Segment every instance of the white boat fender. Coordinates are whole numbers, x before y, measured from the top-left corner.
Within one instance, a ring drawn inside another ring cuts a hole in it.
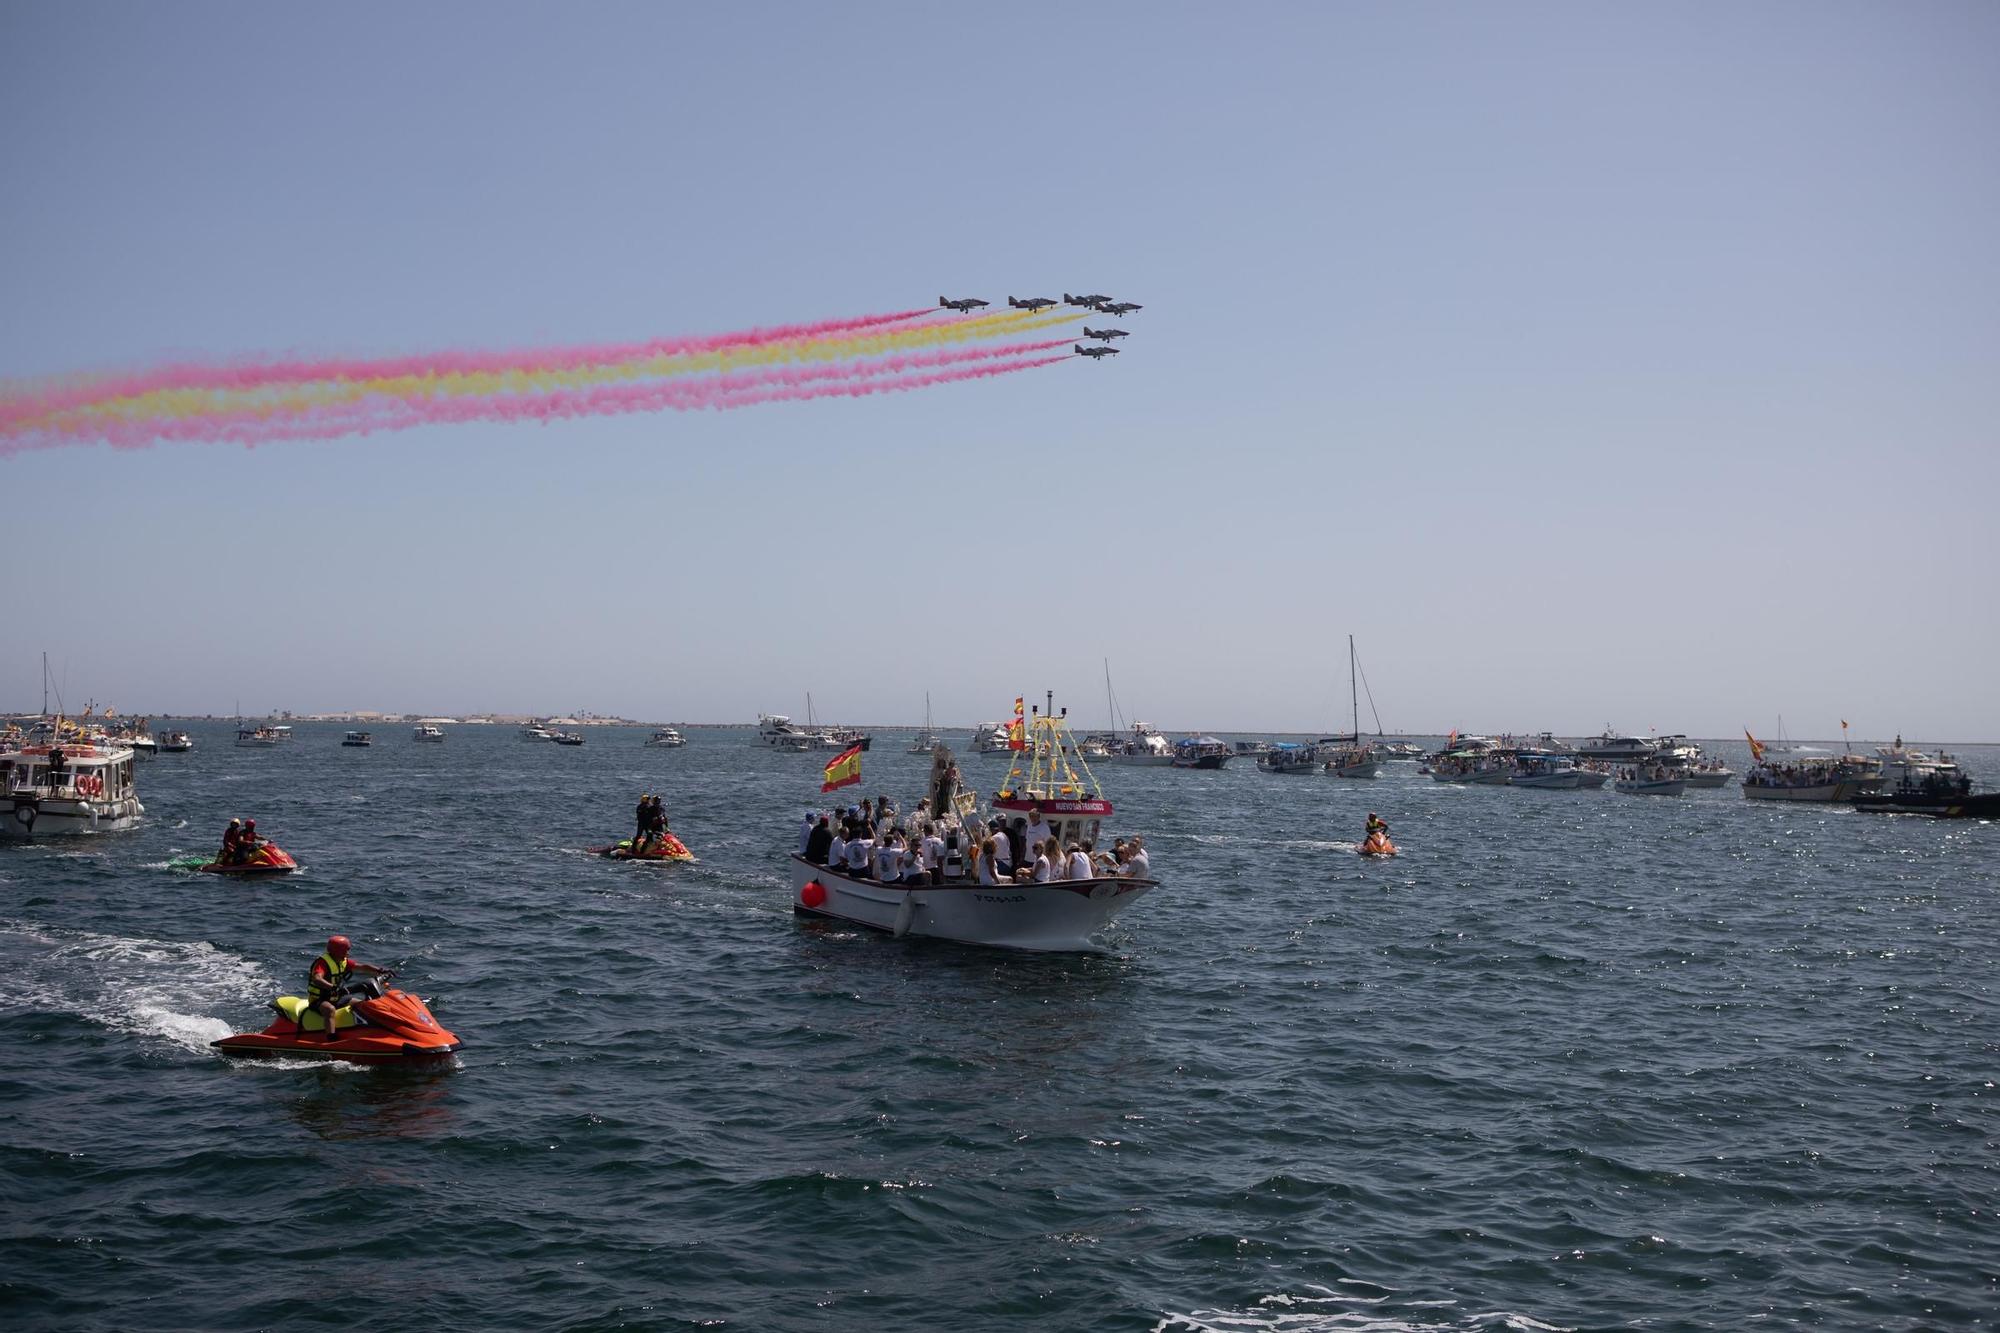
[[[24,826],[26,831],[31,834],[38,817],[39,807],[37,798],[29,796],[17,800],[13,813],[15,820]]]
[[[893,927],[893,935],[898,938],[904,937],[909,931],[916,911],[919,905],[916,900],[913,891],[906,891],[904,898],[898,909]]]

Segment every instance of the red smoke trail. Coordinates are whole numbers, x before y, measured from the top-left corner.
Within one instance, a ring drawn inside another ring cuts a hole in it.
[[[479,421],[547,421],[665,410],[683,411],[832,396],[862,396],[887,389],[855,387],[864,384],[889,384],[899,390],[980,377],[1067,359],[1020,360],[1033,353],[1069,346],[1066,339],[907,353],[854,362],[736,372],[702,379],[467,397],[377,398],[299,411],[242,408],[202,416],[141,420],[102,420],[57,432],[32,432],[24,441],[0,441],[0,453],[99,439],[117,448],[134,449],[165,441],[200,441],[254,444]]]
[[[920,318],[935,312],[922,309],[705,335],[659,339],[637,343],[593,344],[498,352],[457,351],[397,358],[293,360],[262,362],[170,365],[141,373],[108,377],[35,394],[0,399],[0,432],[55,412],[70,411],[154,392],[184,390],[242,391],[273,386],[411,376],[570,369],[674,355],[811,340],[839,334],[849,334]]]

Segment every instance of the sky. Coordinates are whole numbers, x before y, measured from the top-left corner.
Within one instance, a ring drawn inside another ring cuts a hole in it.
[[[1174,731],[1344,728],[1351,633],[1385,729],[1736,732],[1785,724],[1791,734],[2000,740],[1994,498],[2000,491],[2000,7],[1985,3],[1073,5],[0,4],[0,381],[271,355],[384,355],[654,338],[903,309],[953,297],[1105,292],[1142,302],[1120,356],[891,396],[527,424],[468,424],[255,447],[203,442],[0,453],[17,557],[0,587],[0,710],[39,707],[44,651],[72,699],[149,711],[614,712],[647,720],[748,721],[764,710],[865,722],[975,722],[1048,691],[1099,726],[1107,667],[1123,711]]]

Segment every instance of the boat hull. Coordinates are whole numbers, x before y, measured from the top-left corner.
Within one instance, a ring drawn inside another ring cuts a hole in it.
[[[1742,788],[1743,797],[1749,800],[1824,803],[1849,802],[1863,792],[1869,784],[1851,781],[1839,781],[1808,786],[1786,787],[1775,787],[1746,783]]]
[[[25,794],[0,795],[0,837],[21,838],[119,832],[135,827],[145,809],[135,797],[106,800],[65,796],[32,797]]]
[[[1231,755],[1204,755],[1191,759],[1176,759],[1171,762],[1173,767],[1192,770],[1218,770],[1223,768]]]
[[[1548,790],[1577,790],[1582,784],[1581,775],[1573,770],[1565,772],[1528,776],[1513,775],[1510,785],[1515,787]]]
[[[1685,793],[1686,783],[1682,778],[1659,781],[1622,781],[1615,784],[1615,789],[1623,794],[1654,796],[1679,796]]]
[[[1379,761],[1371,760],[1364,763],[1339,767],[1329,765],[1327,770],[1342,778],[1369,779],[1376,777],[1379,770]]]
[[[854,877],[792,856],[792,901],[796,915],[837,920],[898,936],[918,936],[993,947],[1038,952],[1097,952],[1102,948],[1092,939],[1119,913],[1158,886],[1156,879],[1112,878],[1032,884],[981,885],[968,881],[936,886],[889,885]]]
[[[2000,819],[2000,793],[1991,792],[1958,796],[1928,795],[1917,793],[1864,793],[1856,795],[1853,802],[1858,810],[1894,814],[1917,814],[1940,818]]]
[[[1258,766],[1261,771],[1277,774],[1305,774],[1315,772],[1318,764],[1312,760],[1301,760],[1284,762],[1259,762]]]
[[[1690,773],[1685,780],[1689,789],[1716,789],[1724,787],[1735,778],[1735,773],[1729,771]]]
[[[1433,771],[1431,775],[1434,781],[1455,785],[1511,785],[1512,780],[1511,774],[1504,772],[1484,772],[1468,774],[1449,774]]]

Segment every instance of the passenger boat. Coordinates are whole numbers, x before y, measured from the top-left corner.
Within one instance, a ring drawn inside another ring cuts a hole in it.
[[[372,746],[372,733],[365,731],[347,731],[341,742],[342,747],[349,748],[366,748]]]
[[[420,743],[443,743],[446,739],[446,734],[440,727],[430,724],[420,724],[413,730],[413,740]]]
[[[1255,740],[1238,740],[1233,743],[1233,750],[1236,757],[1243,758],[1258,759],[1269,752],[1271,745],[1269,741]]]
[[[1577,790],[1581,784],[1581,776],[1574,761],[1570,756],[1523,748],[1514,753],[1509,786],[1547,790]]]
[[[1611,779],[1611,767],[1603,761],[1591,760],[1576,760],[1576,769],[1579,789],[1600,789]]]
[[[1918,814],[1941,818],[2000,819],[2000,792],[1973,793],[1971,779],[1954,763],[1913,773],[1905,771],[1894,787],[1885,790],[1855,793],[1853,800],[1857,810],[1866,812]]]
[[[1089,879],[979,884],[973,878],[948,879],[939,886],[925,882],[882,883],[793,855],[791,890],[797,915],[841,921],[898,936],[917,936],[1019,950],[1070,952],[1097,950],[1096,935],[1119,913],[1159,885],[1153,877],[1099,875]],[[1043,816],[1061,844],[1095,842],[1113,809],[1074,747],[1063,718],[1036,711],[1027,727],[1027,744],[990,804],[994,815],[1003,818]],[[949,811],[947,824],[972,819],[978,799],[960,787],[957,769],[946,752],[933,765],[931,808]]]
[[[1742,778],[1742,795],[1748,800],[1828,803],[1852,801],[1858,795],[1878,790],[1881,785],[1881,761],[1870,756],[1818,754],[1797,750],[1781,762],[1768,757],[1752,765]]]
[[[1294,742],[1277,742],[1271,744],[1258,760],[1259,771],[1277,774],[1294,774],[1312,773],[1318,768],[1319,760],[1315,748]]]
[[[1173,745],[1171,765],[1176,768],[1204,770],[1218,770],[1224,767],[1233,753],[1228,745],[1213,736],[1185,737]]]
[[[1460,738],[1455,747],[1431,759],[1429,767],[1434,782],[1458,785],[1510,785],[1512,780],[1513,764],[1511,758],[1483,737]]]
[[[1653,757],[1657,747],[1654,741],[1647,738],[1615,733],[1608,727],[1600,736],[1583,741],[1574,747],[1575,754],[1582,758],[1604,760],[1623,763],[1636,763]]]
[[[164,753],[183,753],[191,751],[194,747],[193,741],[187,732],[180,730],[169,730],[161,734],[157,740],[158,751]]]
[[[70,742],[59,744],[30,745],[0,753],[0,837],[28,837],[121,831],[135,826],[144,810],[136,795],[133,777],[134,754],[130,747]]]
[[[276,727],[265,725],[253,727],[241,727],[236,732],[235,745],[239,748],[273,748],[279,745],[285,738]]]
[[[647,747],[666,748],[679,748],[685,746],[687,742],[683,734],[673,727],[662,727],[655,730],[645,743]]]

